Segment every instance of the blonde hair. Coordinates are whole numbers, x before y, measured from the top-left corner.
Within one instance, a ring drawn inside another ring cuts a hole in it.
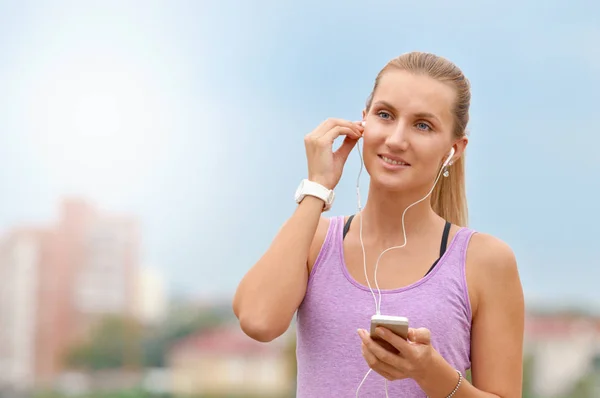
[[[469,81],[458,67],[447,59],[433,54],[420,52],[412,52],[401,55],[389,61],[379,73],[376,78],[373,90],[367,101],[366,108],[370,109],[375,91],[383,74],[390,69],[403,70],[413,73],[426,75],[434,79],[451,85],[456,90],[456,101],[453,108],[454,122],[453,136],[458,139],[467,134],[466,129],[469,119],[469,111],[471,96]],[[449,177],[441,177],[431,195],[431,204],[433,209],[439,216],[452,223],[459,226],[467,226],[468,220],[468,212],[465,183],[465,164],[464,155],[455,161],[449,169]]]

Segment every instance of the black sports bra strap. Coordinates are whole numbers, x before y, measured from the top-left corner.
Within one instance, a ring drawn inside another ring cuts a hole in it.
[[[440,250],[440,254],[438,258],[433,264],[430,268],[425,275],[426,276],[433,270],[438,263],[441,258],[445,253],[447,246],[451,224],[450,222],[446,221],[445,227],[444,228],[443,233]]]
[[[446,221],[446,222],[443,233],[440,250],[440,256],[441,258],[444,254],[447,248],[447,246],[451,224],[450,222]]]
[[[439,257],[433,264],[427,272],[426,275],[430,273],[435,267],[439,261],[446,251],[448,242],[450,229],[452,224],[450,222],[446,221],[443,232],[440,249],[440,253]],[[349,231],[350,225],[355,215],[351,215],[346,222],[344,226],[343,233],[343,237],[344,239],[348,232]]]
[[[343,233],[343,237],[344,239],[349,230],[351,222],[355,215],[354,214],[349,217],[344,226]]]

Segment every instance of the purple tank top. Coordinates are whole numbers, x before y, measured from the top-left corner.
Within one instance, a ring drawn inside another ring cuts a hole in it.
[[[369,288],[355,281],[347,270],[344,260],[343,245],[344,216],[331,218],[325,240],[311,272],[305,297],[297,312],[297,398],[355,397],[359,385],[369,368],[361,353],[361,341],[356,331],[360,328],[369,330],[370,318],[375,312],[375,303]],[[381,290],[381,314],[407,317],[411,328],[425,327],[431,331],[432,345],[451,365],[464,374],[470,367],[470,346],[471,310],[465,278],[465,257],[467,245],[474,231],[463,227],[453,238],[442,258],[429,274],[413,284],[399,289]],[[427,396],[413,379],[388,382],[388,396],[410,398]],[[372,371],[359,390],[359,397],[385,397],[385,378]],[[374,287],[376,299],[378,294]]]

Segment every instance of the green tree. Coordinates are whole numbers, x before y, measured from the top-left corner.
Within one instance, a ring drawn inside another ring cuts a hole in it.
[[[533,355],[525,355],[523,361],[523,397],[526,398],[534,397],[533,392],[533,373],[534,359]]]
[[[293,337],[289,338],[285,347],[285,357],[289,367],[289,378],[290,392],[290,396],[295,396],[296,389],[297,375],[297,362],[296,351],[297,343],[296,334],[294,331]]]
[[[593,398],[594,386],[595,384],[593,375],[587,374],[580,378],[569,395],[569,398]]]
[[[140,327],[134,319],[117,316],[105,316],[99,320],[86,341],[71,348],[67,356],[67,363],[71,368],[93,370],[129,367],[137,367],[141,364]]]

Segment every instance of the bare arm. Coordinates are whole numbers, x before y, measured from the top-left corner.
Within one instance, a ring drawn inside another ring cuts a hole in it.
[[[300,204],[290,219],[285,223],[267,251],[242,279],[234,297],[233,308],[243,331],[252,338],[265,342],[275,339],[287,330],[294,314],[305,296],[308,279],[308,256],[320,249],[322,241],[316,233],[320,222],[324,201],[308,195]],[[330,189],[334,189],[341,177],[344,164],[350,152],[362,134],[363,129],[360,124],[338,119],[328,119],[304,138],[308,164],[308,179]],[[332,146],[335,139],[342,135],[346,136],[341,146],[333,153]]]
[[[472,276],[476,287],[477,300],[472,327],[472,374],[473,384],[478,388],[503,398],[522,397],[522,392],[524,313],[524,297],[515,257],[511,249],[503,242],[488,235],[476,234],[473,238],[474,248],[472,255],[477,264]]]
[[[259,341],[268,342],[278,337],[287,330],[294,314],[304,297],[308,279],[308,270],[307,261],[322,213],[323,200],[307,196],[298,206],[291,218],[284,224],[269,248],[256,264],[249,270],[240,283],[234,297],[233,310],[240,322],[242,330],[249,336]],[[315,241],[313,246],[321,246]]]

